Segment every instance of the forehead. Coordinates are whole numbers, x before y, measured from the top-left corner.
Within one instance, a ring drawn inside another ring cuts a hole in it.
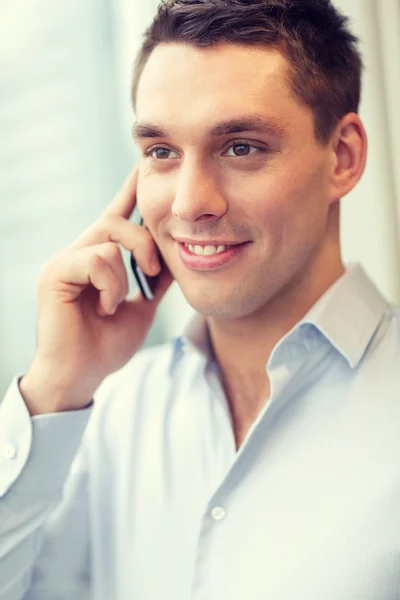
[[[294,126],[302,115],[311,120],[310,110],[294,98],[289,85],[289,69],[287,59],[276,50],[264,47],[232,44],[219,44],[206,48],[198,48],[191,45],[170,43],[157,46],[150,56],[144,68],[138,85],[136,103],[136,116],[138,121],[191,128],[201,123],[215,122],[248,112],[262,114],[269,118]]]

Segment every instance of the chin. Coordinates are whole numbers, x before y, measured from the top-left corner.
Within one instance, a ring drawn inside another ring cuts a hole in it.
[[[202,285],[196,291],[192,285],[188,289],[183,286],[180,286],[183,294],[189,305],[197,312],[206,317],[211,317],[225,319],[234,319],[243,318],[259,310],[260,306],[254,294],[247,292],[240,287],[229,290],[225,288],[224,292],[214,286],[211,290],[206,286]]]

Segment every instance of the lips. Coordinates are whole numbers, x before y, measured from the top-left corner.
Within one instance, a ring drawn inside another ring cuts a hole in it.
[[[192,244],[188,242],[178,242],[179,255],[184,265],[190,269],[201,271],[211,271],[218,270],[229,265],[239,257],[246,249],[249,245],[249,242],[237,243],[231,245],[225,244],[218,244],[202,243]],[[223,245],[223,249],[217,250]],[[213,250],[206,250],[211,247]],[[190,247],[193,246],[193,252]]]

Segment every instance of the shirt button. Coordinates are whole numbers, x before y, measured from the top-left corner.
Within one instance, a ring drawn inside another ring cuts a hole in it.
[[[3,458],[9,459],[13,459],[17,456],[17,451],[15,447],[10,444],[7,444],[2,447],[1,452],[1,456],[2,454]]]
[[[211,514],[212,518],[217,521],[224,519],[226,515],[226,510],[222,507],[217,506],[212,509]]]

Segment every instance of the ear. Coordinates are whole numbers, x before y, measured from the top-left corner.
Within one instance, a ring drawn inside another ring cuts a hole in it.
[[[332,153],[332,157],[330,183],[330,202],[333,203],[339,200],[354,188],[361,177],[365,168],[367,152],[367,138],[365,130],[360,118],[356,113],[347,113],[340,121],[336,127],[330,142]]]

